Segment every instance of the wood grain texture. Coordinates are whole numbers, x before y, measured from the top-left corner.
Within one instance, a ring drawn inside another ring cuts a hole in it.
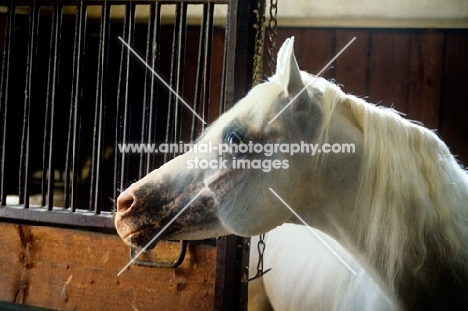
[[[442,86],[444,58],[444,34],[440,31],[428,31],[424,32],[413,32],[410,36],[410,72],[408,93],[408,118],[422,122],[427,128],[436,129],[439,127],[439,114],[441,107]]]
[[[368,95],[367,86],[368,57],[369,51],[369,30],[355,29],[348,30],[338,29],[336,32],[336,46],[337,52],[343,48],[352,38],[356,37],[356,40],[335,60],[335,75],[336,83],[340,84],[344,92],[352,94],[361,97]]]
[[[408,107],[407,99],[408,95],[408,84],[410,59],[409,54],[409,35],[406,31],[390,30],[373,30],[371,33],[370,54],[368,72],[368,83],[369,101],[373,103],[378,103],[388,107],[392,107],[401,112],[407,113]]]
[[[0,223],[3,239],[3,250],[0,256],[0,301],[14,302],[63,310],[210,310],[213,306],[215,259],[215,247],[189,245],[186,260],[177,268],[158,269],[133,265],[119,276],[116,275],[129,261],[128,248],[117,236],[74,230]],[[175,257],[178,249],[178,243],[167,242],[157,247],[158,253],[163,253],[168,257]]]
[[[459,31],[447,34],[446,43],[443,89],[443,97],[440,130],[442,136],[450,148],[452,153],[459,156],[464,165],[468,165],[468,102],[466,94],[468,83],[468,31]]]

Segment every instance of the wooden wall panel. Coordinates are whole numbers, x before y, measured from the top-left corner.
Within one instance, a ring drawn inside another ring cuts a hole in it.
[[[118,236],[66,229],[0,223],[0,229],[2,233],[2,251],[0,255],[0,301],[12,302],[63,310],[188,310],[212,310],[214,302],[214,276],[216,251],[215,247],[201,245],[197,246],[189,245],[187,256],[182,265],[175,269],[169,268],[161,269],[144,267],[133,265],[119,276],[116,275],[129,261],[129,249]],[[174,256],[178,249],[178,243],[163,242],[158,253],[163,253],[167,256]]]
[[[410,72],[408,92],[408,118],[420,121],[428,128],[435,129],[439,128],[439,115],[441,107],[444,57],[444,35],[442,31],[427,31],[425,32],[414,32],[410,34]]]
[[[333,57],[335,47],[334,30],[320,29],[289,29],[285,28],[278,31],[278,49],[287,37],[295,36],[295,43],[294,45],[297,61],[301,69],[312,74],[317,74]],[[327,78],[330,78],[334,76],[334,68],[329,67],[322,75]]]
[[[367,81],[369,46],[369,30],[348,30],[338,29],[336,32],[336,53],[340,51],[354,36],[356,39],[336,60],[334,64],[335,68],[335,78],[337,83],[340,84],[344,92],[352,94],[361,97],[368,95],[367,86]]]
[[[407,103],[409,68],[409,63],[410,59],[409,54],[409,34],[402,31],[380,30],[371,30],[370,54],[368,70],[368,79],[369,83],[368,94],[370,102],[383,105],[389,107],[393,107],[400,112],[407,113]]]
[[[451,149],[452,153],[458,155],[460,160],[468,167],[468,101],[466,93],[468,89],[468,31],[460,31],[447,34],[446,41],[443,93],[443,97],[440,130],[441,135]]]

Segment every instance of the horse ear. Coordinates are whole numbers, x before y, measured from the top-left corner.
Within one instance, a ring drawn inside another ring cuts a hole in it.
[[[301,73],[294,54],[294,36],[286,40],[283,44],[278,53],[277,66],[276,78],[279,84],[283,86],[286,96],[291,99],[295,97],[304,87],[304,84],[302,80]],[[302,92],[297,101],[298,107],[303,105],[300,103],[308,102],[308,97],[307,92]]]

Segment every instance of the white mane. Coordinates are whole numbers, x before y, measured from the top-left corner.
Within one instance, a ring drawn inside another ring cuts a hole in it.
[[[468,175],[457,163],[445,144],[431,131],[404,119],[392,109],[377,107],[351,95],[345,95],[336,85],[328,84],[323,95],[323,103],[324,125],[328,125],[338,105],[349,105],[356,120],[363,132],[364,140],[364,150],[360,181],[360,189],[356,203],[357,216],[355,222],[360,236],[364,242],[365,251],[386,277],[389,285],[393,288],[403,272],[416,273],[428,259],[446,266],[450,266],[466,274],[468,259]],[[321,132],[326,133],[327,128]],[[412,266],[407,263],[412,262]]]

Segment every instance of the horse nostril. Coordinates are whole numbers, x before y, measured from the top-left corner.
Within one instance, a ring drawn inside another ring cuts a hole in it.
[[[133,203],[134,201],[134,200],[133,196],[129,195],[120,195],[117,199],[117,212],[123,212],[129,209]]]

